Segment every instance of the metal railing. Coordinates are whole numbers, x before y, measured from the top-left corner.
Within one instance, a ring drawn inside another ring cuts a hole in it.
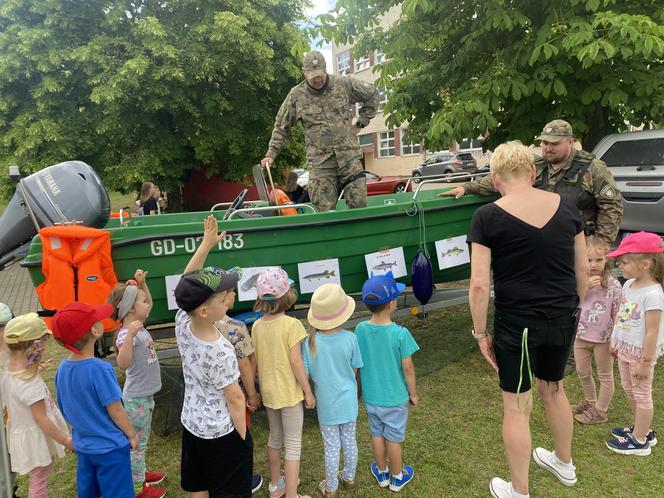
[[[421,188],[424,184],[435,183],[440,183],[440,179],[436,177],[434,178],[429,178],[425,180],[421,180],[417,182],[417,186],[413,194],[412,200],[415,200]],[[470,179],[482,176],[486,176],[486,173],[451,173],[450,175],[456,175],[455,180],[460,179]]]
[[[230,207],[233,203],[232,201],[230,202],[224,202],[218,203],[212,206],[210,210],[211,211],[215,211],[220,208],[226,208]],[[246,205],[251,206],[255,206],[259,207],[257,205],[265,202],[267,201],[257,200],[250,200],[248,201],[244,201],[243,204]]]
[[[411,183],[420,183],[424,182],[429,183],[453,182],[458,180],[471,179],[476,177],[485,176],[490,173],[486,172],[477,173],[465,172],[456,172],[454,173],[446,173],[435,175],[431,175],[410,177],[407,183],[406,190],[407,190]],[[432,179],[437,181],[432,182]]]
[[[227,220],[231,219],[238,213],[252,213],[264,211],[274,211],[284,209],[296,208],[294,209],[302,208],[312,210],[310,211],[317,214],[317,211],[313,205],[307,204],[283,204],[285,205],[273,206],[267,206],[252,208],[244,208],[235,210],[228,216]]]

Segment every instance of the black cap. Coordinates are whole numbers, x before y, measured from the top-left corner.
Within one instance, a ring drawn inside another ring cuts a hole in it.
[[[240,275],[236,272],[227,272],[221,269],[209,267],[184,274],[181,278],[174,291],[176,302],[179,308],[187,312],[193,311],[200,306],[214,294],[232,289],[236,286]]]

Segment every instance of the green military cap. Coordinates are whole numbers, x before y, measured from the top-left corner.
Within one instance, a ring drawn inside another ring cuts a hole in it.
[[[318,76],[322,76],[326,75],[326,62],[324,57],[322,53],[318,51],[309,51],[304,56],[303,65],[303,69],[307,74],[307,78],[313,78]]]
[[[555,143],[559,142],[561,139],[573,136],[573,131],[571,125],[566,121],[559,119],[555,119],[545,125],[542,131],[542,134],[535,138],[539,140]]]

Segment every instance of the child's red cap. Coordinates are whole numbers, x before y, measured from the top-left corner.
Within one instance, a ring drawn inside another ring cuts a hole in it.
[[[648,254],[664,252],[664,248],[661,237],[658,235],[653,233],[640,231],[642,232],[634,233],[624,238],[617,249],[607,254],[608,257],[618,257],[627,254],[635,254],[646,253]]]
[[[110,317],[114,310],[113,306],[109,304],[103,304],[94,306],[80,302],[75,302],[66,306],[55,314],[52,320],[52,329],[54,337],[68,349],[78,354],[81,353],[71,345],[86,335],[95,323]]]

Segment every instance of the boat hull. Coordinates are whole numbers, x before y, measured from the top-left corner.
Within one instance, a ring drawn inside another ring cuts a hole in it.
[[[420,247],[420,215],[424,218],[427,248],[432,257],[434,282],[447,282],[469,278],[469,263],[442,270],[438,269],[434,244],[437,240],[467,235],[473,212],[480,206],[494,199],[488,197],[466,196],[460,199],[437,198],[437,191],[420,191],[417,197],[419,212],[414,209],[411,192],[371,197],[367,208],[349,210],[341,200],[336,211],[289,216],[223,220],[223,212],[196,212],[134,218],[124,227],[106,226],[111,235],[112,257],[116,274],[120,281],[131,278],[138,267],[149,272],[148,282],[154,302],[148,323],[154,324],[173,321],[175,311],[168,306],[166,277],[181,274],[196,248],[202,235],[202,220],[212,213],[219,219],[220,229],[228,231],[223,241],[211,251],[205,264],[227,268],[235,266],[244,267],[280,266],[292,277],[299,292],[298,263],[338,258],[341,282],[347,293],[359,292],[368,275],[365,254],[402,247],[408,275],[397,280],[410,285],[410,264]],[[22,264],[28,268],[34,285],[39,285],[44,279],[41,269],[41,242],[38,236],[32,242],[28,256]],[[234,311],[250,310],[254,301],[235,301]],[[312,293],[298,293],[298,302],[308,302]]]

